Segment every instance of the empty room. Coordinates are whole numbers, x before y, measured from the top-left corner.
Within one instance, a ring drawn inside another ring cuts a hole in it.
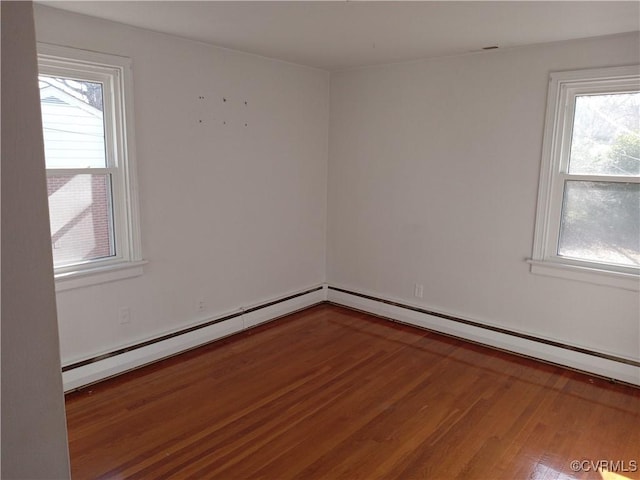
[[[640,479],[640,4],[636,2],[378,2],[374,1],[212,2],[2,1],[1,335],[2,385],[2,479],[255,479]]]

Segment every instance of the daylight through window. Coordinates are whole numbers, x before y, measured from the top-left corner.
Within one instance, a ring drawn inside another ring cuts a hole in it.
[[[113,205],[111,193],[113,170],[108,168],[106,159],[102,84],[67,78],[39,76],[46,165],[48,171],[47,180],[54,266],[61,266],[80,263],[114,256],[116,252],[113,231]]]

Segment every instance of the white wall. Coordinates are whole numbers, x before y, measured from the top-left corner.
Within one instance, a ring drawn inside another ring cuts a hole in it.
[[[1,216],[2,220],[1,283],[2,306],[1,351],[2,377],[2,448],[0,476],[4,479],[49,479],[70,478],[59,350],[50,238],[49,234],[43,147],[38,91],[35,40],[31,2],[2,2],[2,38],[1,42],[2,70],[2,152]]]
[[[326,193],[328,134],[328,76],[326,72],[253,56],[44,7],[35,6],[37,41],[132,57],[134,72],[135,124],[143,254],[149,263],[141,277],[58,293],[58,309],[63,365],[195,323],[199,320],[323,283],[325,274]],[[132,323],[120,325],[117,311],[122,307],[131,307]],[[199,314],[196,310],[196,299],[205,300],[208,311]]]
[[[531,257],[548,77],[550,71],[632,64],[640,59],[640,43],[637,33],[613,37],[575,41],[347,71],[331,75],[327,275],[329,284],[551,339],[632,359],[640,358],[640,304],[637,292],[530,274],[525,258]],[[424,284],[424,299],[413,297],[415,283]]]
[[[637,293],[572,281],[532,275],[524,258],[531,256],[548,75],[550,71],[635,63],[639,58],[638,34],[560,43],[346,71],[330,75],[323,72],[38,6],[36,10],[37,40],[127,56],[133,58],[138,169],[144,257],[150,261],[141,277],[57,294],[63,363],[69,363],[183,327],[199,320],[319,284],[325,280],[334,285],[631,359],[640,358],[639,302]],[[132,309],[132,323],[119,325],[117,311],[126,305]],[[413,298],[413,284],[424,284],[424,299]],[[203,314],[196,313],[195,300],[204,299],[209,309]]]

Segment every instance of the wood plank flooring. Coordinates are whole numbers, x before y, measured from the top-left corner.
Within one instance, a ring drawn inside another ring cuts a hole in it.
[[[640,472],[633,470],[633,461],[640,465],[640,389],[617,384],[330,305],[322,305],[68,395],[66,401],[73,478],[202,479],[495,479],[640,478]],[[593,471],[597,460],[617,461],[618,477]],[[571,460],[584,460],[584,471],[572,472]]]

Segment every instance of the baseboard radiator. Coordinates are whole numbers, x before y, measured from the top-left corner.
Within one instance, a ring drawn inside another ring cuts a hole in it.
[[[62,369],[64,388],[67,392],[212,342],[286,315],[324,303],[329,303],[360,311],[393,321],[399,322],[426,329],[476,343],[633,385],[640,386],[640,361],[616,355],[508,329],[502,327],[427,309],[413,305],[335,286],[319,285],[252,306],[243,308],[146,340],[99,355],[65,364]]]
[[[64,364],[62,368],[63,384],[65,392],[71,391],[102,380],[189,350],[295,312],[325,302],[327,287],[322,285],[313,287],[253,306],[240,308],[235,311],[213,317],[192,325],[98,355]]]
[[[327,302],[358,310],[380,317],[441,333],[520,355],[570,368],[625,383],[640,386],[640,361],[582,346],[566,343],[553,339],[547,339],[527,333],[519,332],[471,319],[455,316],[442,312],[438,312],[412,305],[334,286],[328,286]]]

